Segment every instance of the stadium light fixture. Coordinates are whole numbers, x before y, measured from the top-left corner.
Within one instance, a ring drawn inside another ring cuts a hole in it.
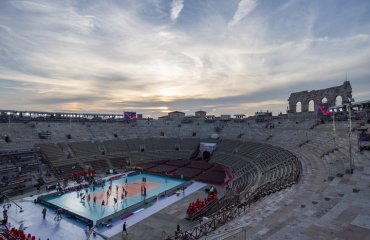
[[[336,109],[335,108],[331,108],[328,110],[332,113],[333,119],[332,118],[333,126],[333,138],[334,148],[336,148],[335,134],[336,132],[335,116]]]
[[[350,168],[350,172],[352,175],[354,168],[354,164],[352,158],[352,148],[351,139],[352,123],[351,118],[352,102],[354,102],[354,99],[352,98],[348,98],[349,103],[347,104],[348,116],[348,132],[349,150],[349,158]]]

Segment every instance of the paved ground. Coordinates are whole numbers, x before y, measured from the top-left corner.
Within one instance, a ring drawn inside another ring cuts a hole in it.
[[[195,223],[193,223],[185,219],[186,215],[186,211],[188,204],[198,198],[202,198],[202,199],[206,197],[205,190],[206,187],[202,189],[195,192],[163,210],[158,212],[154,214],[137,224],[128,228],[128,236],[122,236],[122,234],[117,234],[109,240],[119,240],[123,239],[138,240],[156,240],[163,239],[169,235],[173,235],[177,225],[179,223],[181,228],[186,228]]]

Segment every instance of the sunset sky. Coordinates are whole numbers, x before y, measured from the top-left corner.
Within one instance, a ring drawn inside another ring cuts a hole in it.
[[[291,92],[325,88],[342,84],[347,73],[353,89],[355,101],[370,100],[370,0],[292,0],[288,1],[226,0],[136,0],[97,1],[91,0],[49,1],[11,1],[1,0],[0,5],[0,109],[113,113],[120,113],[124,111],[136,111],[147,116],[157,117],[173,110],[185,111],[188,116],[201,109],[212,115],[244,113],[250,115],[259,110],[271,110],[275,115],[286,110],[288,98]]]

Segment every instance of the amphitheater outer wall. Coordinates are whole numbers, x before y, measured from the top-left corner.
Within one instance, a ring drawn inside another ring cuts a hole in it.
[[[288,100],[289,102],[289,108],[288,113],[297,113],[297,103],[301,102],[301,112],[309,112],[309,103],[312,99],[314,102],[314,106],[321,104],[323,99],[326,98],[328,103],[335,104],[337,96],[341,96],[342,100],[342,104],[346,104],[349,103],[349,99],[352,98],[352,89],[351,85],[349,81],[345,81],[342,85],[319,90],[306,91],[296,92],[291,94]]]

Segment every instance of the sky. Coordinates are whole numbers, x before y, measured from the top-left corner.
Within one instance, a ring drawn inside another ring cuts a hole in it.
[[[209,115],[232,114],[253,115],[255,111],[264,110],[272,111],[274,115],[286,111],[290,92],[318,89],[341,85],[347,76],[352,85],[355,101],[370,100],[370,0],[285,0],[171,0],[105,0],[41,1],[37,0],[17,1],[1,0],[0,5],[0,109],[47,111],[60,111],[102,113],[121,113],[125,111],[135,111],[147,117],[158,117],[174,110],[184,111],[188,115],[193,115],[196,110],[205,110]]]

